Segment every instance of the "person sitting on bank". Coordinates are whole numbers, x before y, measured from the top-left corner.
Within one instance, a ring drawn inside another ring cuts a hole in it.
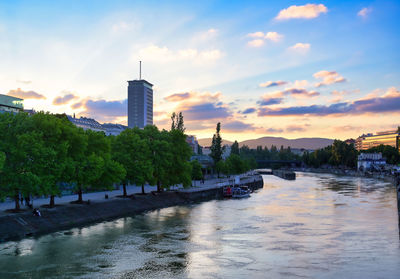
[[[36,207],[33,211],[33,215],[39,217],[41,216],[41,213],[40,212]]]

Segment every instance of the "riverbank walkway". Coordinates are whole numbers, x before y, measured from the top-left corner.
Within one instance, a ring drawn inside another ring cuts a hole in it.
[[[192,182],[192,187],[183,189],[181,185],[171,187],[170,190],[176,190],[186,192],[193,192],[222,187],[226,185],[232,184],[235,179],[233,175],[232,177],[220,178],[207,178],[204,182],[197,180]],[[119,199],[122,194],[123,194],[121,185],[120,189],[105,191],[85,193],[83,195],[83,200],[86,201],[90,200],[91,203],[105,200],[105,195],[108,195],[108,199]],[[69,204],[71,202],[77,200],[78,196],[77,194],[72,194],[70,195],[66,195],[59,197],[55,196],[55,202],[56,206]],[[15,208],[15,201],[8,198],[5,202],[0,202],[0,217],[9,214],[16,214],[6,212],[6,210]],[[44,205],[49,205],[49,197],[33,198],[33,208],[38,208]],[[254,179],[252,171],[248,173],[239,175],[241,183],[253,182]],[[127,192],[128,195],[141,193],[142,189],[141,186],[127,185]],[[145,185],[145,192],[147,193],[158,190],[156,186]],[[24,203],[21,207],[21,209],[29,209]]]

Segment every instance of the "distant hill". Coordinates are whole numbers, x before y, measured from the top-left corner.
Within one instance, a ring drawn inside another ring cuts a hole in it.
[[[318,149],[323,148],[333,143],[333,139],[323,138],[308,138],[288,139],[281,137],[264,137],[255,139],[239,142],[239,146],[246,145],[253,149],[259,146],[266,146],[269,148],[273,145],[277,146],[279,149],[282,144],[285,148],[289,146],[292,148],[301,149],[301,148],[308,149]],[[198,141],[201,146],[211,146],[212,138],[206,138],[204,139],[199,139]],[[228,144],[230,145],[234,142],[223,140],[223,144]]]
[[[212,138],[206,138],[202,139],[198,139],[198,141],[199,145],[204,146],[211,146],[212,140]],[[224,140],[222,141],[222,145],[229,144],[227,145],[232,145],[233,143],[232,141]]]

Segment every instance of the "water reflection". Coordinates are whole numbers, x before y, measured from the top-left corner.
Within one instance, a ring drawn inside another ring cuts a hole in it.
[[[173,207],[154,211],[145,214],[44,236],[38,239],[29,239],[17,242],[10,242],[0,246],[0,278],[197,278],[290,278],[294,277],[317,278],[398,278],[400,271],[399,227],[395,191],[390,185],[376,180],[368,179],[299,173],[296,181],[287,181],[271,176],[266,176],[264,188],[248,199],[212,201],[186,206]]]

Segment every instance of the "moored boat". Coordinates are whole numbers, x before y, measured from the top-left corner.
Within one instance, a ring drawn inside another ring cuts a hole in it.
[[[248,186],[237,186],[232,188],[232,198],[241,198],[250,197],[250,188],[249,190]]]
[[[223,189],[223,197],[230,198],[228,197],[232,197],[232,187],[230,186],[224,186]]]

